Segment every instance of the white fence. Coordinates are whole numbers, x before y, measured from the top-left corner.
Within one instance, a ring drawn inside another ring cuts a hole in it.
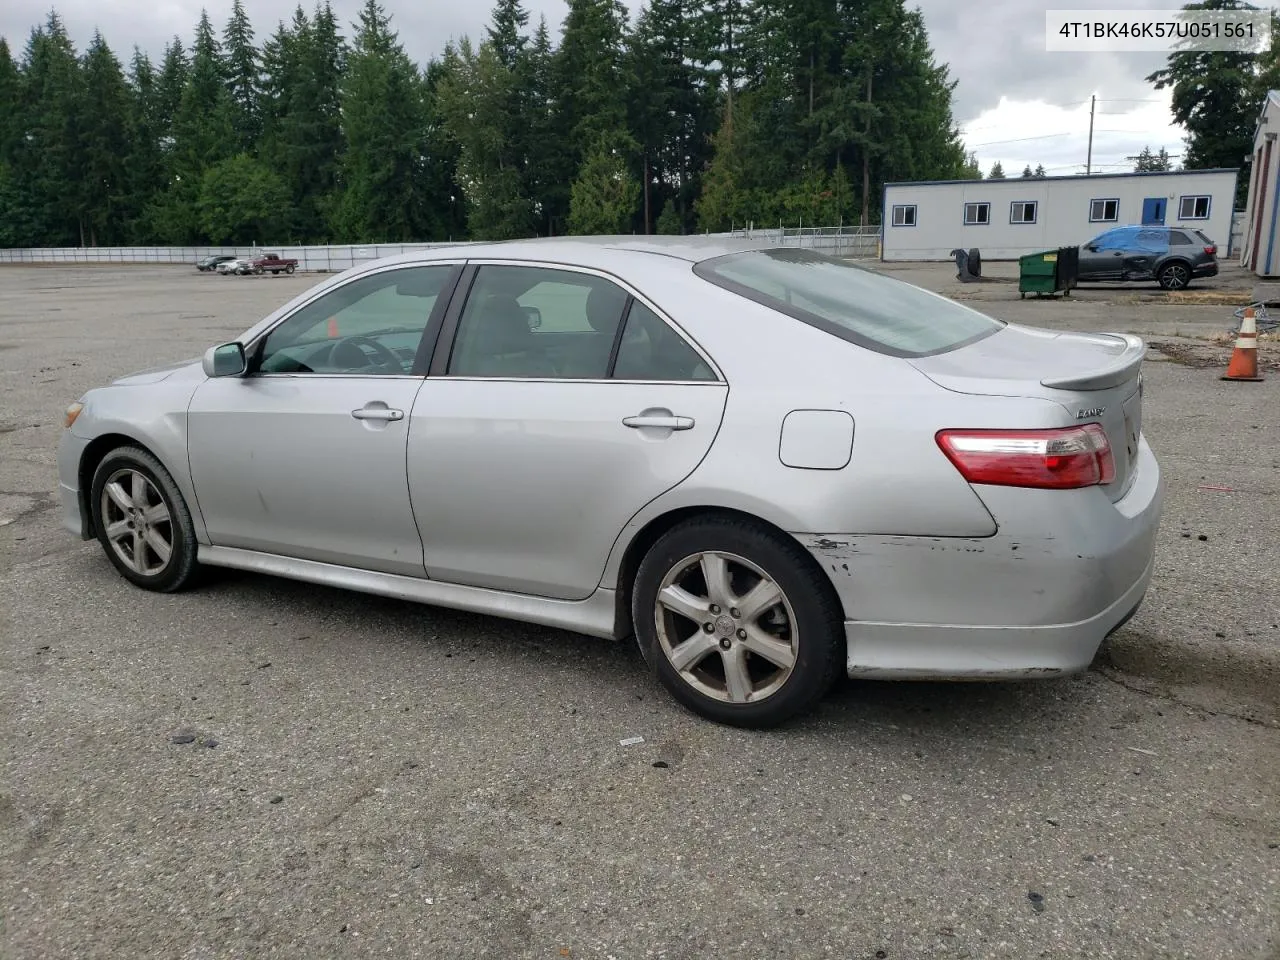
[[[730,236],[767,240],[783,246],[794,246],[817,250],[834,256],[853,259],[876,258],[880,256],[881,229],[878,225],[862,226],[834,226],[758,228],[753,226],[732,229]]]
[[[392,244],[280,246],[179,246],[91,247],[0,249],[0,264],[70,264],[107,265],[166,264],[192,266],[201,258],[214,255],[259,256],[269,252],[286,259],[297,259],[299,270],[313,272],[338,272],[363,262],[417,250],[469,245],[470,241]],[[800,246],[842,257],[855,258],[879,257],[880,227],[831,227],[771,228],[770,229],[740,228],[715,236],[759,239],[785,246]]]
[[[234,246],[164,247],[101,247],[0,249],[0,264],[170,264],[192,266],[201,258],[214,255],[259,256],[269,252],[286,259],[297,259],[299,270],[319,272],[339,272],[359,263],[416,250],[462,245],[458,243],[430,243],[238,247]]]

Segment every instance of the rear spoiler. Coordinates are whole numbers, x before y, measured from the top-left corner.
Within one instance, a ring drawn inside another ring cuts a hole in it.
[[[1123,349],[1114,360],[1092,372],[1083,375],[1044,379],[1040,383],[1047,388],[1081,391],[1106,390],[1120,385],[1134,378],[1145,356],[1147,349],[1145,342],[1139,337],[1129,334],[1109,335],[1124,342]]]

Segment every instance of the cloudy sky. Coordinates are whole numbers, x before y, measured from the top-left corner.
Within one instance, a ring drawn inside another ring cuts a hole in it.
[[[1183,132],[1170,122],[1167,90],[1158,92],[1142,78],[1165,63],[1163,55],[1144,53],[1048,53],[1045,48],[1045,9],[1174,9],[1181,3],[1158,0],[914,0],[924,14],[933,47],[956,81],[956,117],[985,171],[998,160],[1009,175],[1017,175],[1025,165],[1043,164],[1050,174],[1083,173],[1086,160],[1090,96],[1097,96],[1093,152],[1094,172],[1131,170],[1130,157],[1147,145],[1181,154]],[[135,44],[158,59],[167,39],[177,33],[188,44],[203,4],[220,31],[229,13],[232,0],[4,0],[0,5],[0,33],[19,56],[31,29],[55,7],[81,50],[98,27],[121,60],[127,60]],[[409,54],[421,64],[439,53],[450,38],[481,34],[492,4],[487,0],[382,0]],[[281,17],[287,19],[298,0],[248,0],[246,4],[261,41]],[[566,10],[564,0],[524,0],[533,24],[544,13],[556,36]],[[343,23],[353,20],[362,0],[331,0]],[[624,0],[635,14],[643,0]]]

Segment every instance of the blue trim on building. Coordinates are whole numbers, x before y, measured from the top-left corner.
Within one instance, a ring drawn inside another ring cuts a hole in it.
[[[1272,184],[1272,200],[1273,208],[1271,216],[1270,228],[1267,247],[1267,252],[1264,270],[1264,275],[1272,276],[1272,260],[1277,224],[1277,215],[1280,211],[1280,194],[1276,193],[1277,184]]]

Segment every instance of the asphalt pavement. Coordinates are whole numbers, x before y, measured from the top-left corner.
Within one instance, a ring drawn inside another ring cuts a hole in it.
[[[134,370],[187,357],[238,333],[318,277],[215,277],[184,268],[0,268],[0,855],[0,956],[18,958],[394,957],[537,958],[1175,958],[1280,958],[1280,508],[1280,373],[1257,385],[1220,382],[1228,348],[1204,339],[1230,322],[1230,308],[1123,302],[1119,293],[1041,302],[999,298],[978,306],[1004,318],[1072,329],[1131,329],[1171,348],[1147,363],[1146,430],[1171,484],[1152,591],[1142,611],[1081,677],[1016,684],[842,683],[814,717],[767,734],[719,727],[685,713],[651,681],[630,649],[553,630],[228,571],[191,593],[163,597],[130,588],[92,543],[81,543],[57,524],[54,455],[63,409],[85,389]],[[928,286],[947,283],[947,270],[930,266],[908,276]]]

